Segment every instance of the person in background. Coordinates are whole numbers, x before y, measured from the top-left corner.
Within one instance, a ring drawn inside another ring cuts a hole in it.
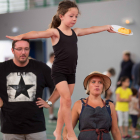
[[[130,81],[128,77],[122,77],[120,80],[120,85],[118,85],[118,88],[116,90],[116,108],[115,108],[117,112],[118,118],[118,124],[123,138],[129,138],[132,136],[128,135],[128,126],[129,110],[129,103],[131,100],[132,91],[131,90],[129,87]],[[125,133],[123,130],[123,123],[124,121]]]
[[[106,91],[104,97],[105,95],[105,100],[110,100],[115,101],[115,99],[113,97],[113,87],[112,86]],[[114,68],[109,68],[108,70],[103,73],[105,75],[109,77],[110,78],[114,76],[115,76],[116,73]]]
[[[138,119],[138,115],[140,112],[139,105],[139,101],[137,97],[137,95],[138,91],[134,88],[131,88],[133,94],[131,100],[129,104],[129,113],[131,117],[132,121],[132,138],[136,139],[140,138],[140,136],[136,135],[135,133]]]
[[[109,68],[107,71],[103,72],[103,74],[108,76],[110,78],[114,76],[115,76],[116,72],[114,68]]]
[[[139,105],[140,108],[140,89],[139,87],[138,93]],[[140,118],[140,113],[139,116]]]
[[[53,115],[55,114],[53,113],[54,111],[54,106],[52,105],[53,106],[49,108],[49,121],[52,122],[57,121],[57,117]],[[46,64],[51,68],[52,68],[52,65],[54,60],[54,56],[55,56],[53,52],[51,54],[50,52],[49,59]],[[51,96],[51,92],[49,92],[50,94]],[[48,93],[48,90],[47,91]]]
[[[129,78],[130,82],[129,88],[131,86],[132,82],[132,76],[131,76],[133,64],[134,64],[131,59],[131,53],[127,51],[126,50],[123,54],[123,61],[121,63],[121,69],[118,79],[118,81],[120,81],[120,78],[126,76]],[[117,83],[119,84],[119,82]]]
[[[132,75],[133,83],[133,87],[138,90],[139,90],[140,86],[140,62],[135,64],[134,64],[132,68]]]
[[[47,64],[51,69],[53,64],[54,58],[55,56],[53,52],[51,54],[50,52],[49,59],[46,64]]]

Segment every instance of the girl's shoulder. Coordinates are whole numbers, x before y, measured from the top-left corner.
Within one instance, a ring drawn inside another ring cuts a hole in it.
[[[81,30],[81,28],[75,28],[73,29],[76,35],[78,36],[78,35]]]
[[[131,92],[132,92],[131,88],[127,88],[128,91]]]
[[[116,88],[116,93],[121,92],[122,91],[122,87],[121,86]]]
[[[136,97],[131,96],[133,97],[130,99],[134,102],[139,102],[139,99]]]
[[[120,86],[118,87],[116,88],[118,89],[122,89],[122,87]]]
[[[53,34],[53,35],[58,37],[59,35],[59,33],[57,29],[55,28],[50,28],[45,31],[47,31]]]
[[[117,89],[123,89],[122,86],[118,86],[120,87],[117,87]]]

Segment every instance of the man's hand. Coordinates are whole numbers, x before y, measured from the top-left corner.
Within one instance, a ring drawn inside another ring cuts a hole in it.
[[[40,107],[38,108],[46,107],[44,108],[49,108],[50,107],[47,103],[47,102],[40,98],[37,98],[38,101],[35,103]]]
[[[0,97],[0,109],[3,105],[3,101]]]

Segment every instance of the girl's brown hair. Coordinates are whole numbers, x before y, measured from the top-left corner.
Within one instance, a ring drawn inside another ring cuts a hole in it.
[[[65,15],[68,11],[70,8],[77,8],[79,12],[79,9],[75,2],[68,0],[63,0],[63,1],[59,3],[58,8],[56,15],[54,15],[51,23],[49,27],[52,28],[57,28],[59,25],[60,27],[61,21],[59,17],[60,13],[61,15]]]
[[[126,80],[130,78],[126,76],[122,76],[124,77],[121,77],[118,84],[117,83],[117,87],[123,86],[122,85],[122,83],[126,81]]]

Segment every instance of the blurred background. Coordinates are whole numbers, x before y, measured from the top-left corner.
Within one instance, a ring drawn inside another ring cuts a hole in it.
[[[112,77],[113,97],[115,101],[115,91],[116,85],[121,69],[121,61],[123,60],[122,56],[124,51],[127,51],[131,53],[131,59],[135,64],[140,62],[140,24],[140,15],[139,17],[140,9],[140,0],[76,0],[80,10],[81,14],[79,16],[76,24],[73,28],[77,27],[80,28],[85,28],[93,26],[112,25],[117,25],[122,26],[129,29],[133,32],[134,36],[127,36],[123,35],[104,32],[96,34],[89,35],[82,37],[78,37],[78,62],[76,76],[76,83],[74,93],[72,96],[72,104],[82,97],[82,98],[87,97],[84,90],[83,83],[84,78],[92,71],[99,71],[103,73],[110,68],[114,68],[116,72],[115,76]],[[58,3],[62,0],[0,0],[0,63],[13,57],[11,50],[11,40],[9,40],[5,37],[6,35],[13,36],[31,31],[40,31],[46,30],[51,22],[52,18],[56,13]],[[30,56],[40,61],[47,62],[49,58],[49,54],[53,51],[51,43],[51,39],[47,39],[43,39],[31,40],[31,51]],[[56,114],[59,107],[59,101],[55,102]],[[49,137],[53,140],[53,135]]]

